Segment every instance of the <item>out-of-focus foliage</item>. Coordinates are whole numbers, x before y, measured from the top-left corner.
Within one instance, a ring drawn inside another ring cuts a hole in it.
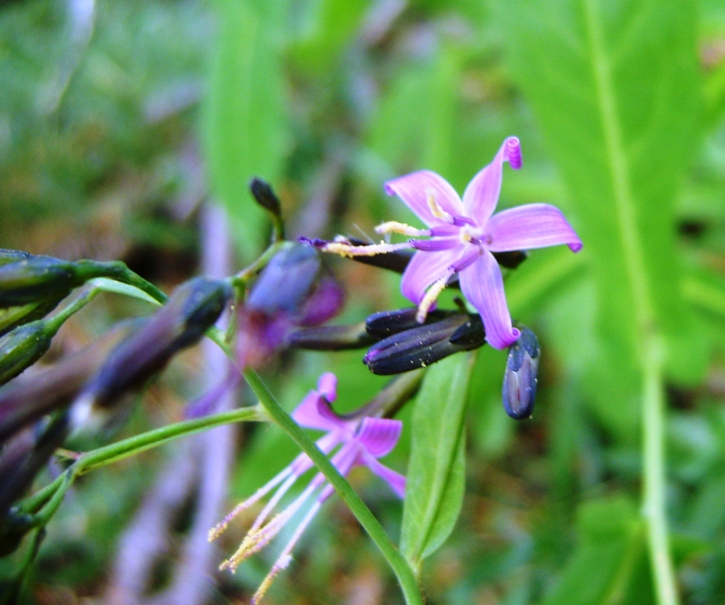
[[[505,173],[501,205],[546,201],[562,207],[586,244],[578,257],[563,249],[539,250],[507,279],[507,295],[514,316],[536,330],[542,346],[538,403],[533,420],[518,424],[506,417],[500,403],[505,353],[482,348],[471,372],[463,436],[455,432],[462,424],[422,427],[409,405],[401,412],[405,434],[386,464],[410,471],[444,501],[457,503],[458,485],[442,486],[410,431],[456,452],[450,468],[462,473],[457,450],[465,443],[465,494],[462,512],[448,540],[433,554],[426,549],[449,531],[453,518],[432,521],[421,511],[405,510],[378,482],[353,472],[352,482],[396,541],[401,534],[414,557],[425,557],[423,578],[430,603],[655,603],[644,527],[638,506],[641,483],[639,390],[642,334],[660,330],[667,355],[667,492],[675,565],[685,604],[725,603],[725,366],[725,9],[721,2],[579,0],[513,2],[464,0],[293,0],[141,1],[26,0],[0,4],[0,245],[69,257],[123,258],[147,276],[170,281],[195,273],[196,205],[209,196],[229,209],[239,261],[257,257],[270,229],[245,187],[253,174],[269,179],[281,196],[291,236],[368,235],[380,220],[415,220],[403,205],[383,194],[383,180],[421,167],[438,171],[460,191],[511,133],[522,139],[524,169]],[[171,448],[96,473],[81,480],[52,523],[27,588],[26,603],[102,597],[124,527],[148,490],[145,474],[174,454]],[[296,559],[267,595],[270,603],[340,603],[366,591],[372,604],[402,602],[390,573],[344,506],[333,497],[301,543]],[[279,397],[290,410],[327,370],[339,376],[338,410],[349,411],[369,400],[387,382],[366,372],[358,353],[309,353],[286,358],[268,376]],[[246,497],[287,464],[297,451],[278,430],[262,427],[244,430],[231,496]],[[130,434],[178,419],[180,404],[193,393],[198,359],[192,351],[170,368],[122,433]],[[367,313],[403,305],[396,277],[337,258],[332,264],[349,289],[345,320],[360,321]],[[247,599],[277,555],[272,551],[243,564],[236,576],[220,576],[216,601]],[[85,342],[122,311],[112,301],[62,332],[69,343]],[[179,553],[175,542],[154,580],[162,588]],[[179,539],[188,530],[189,510],[169,521]],[[244,534],[233,526],[220,544],[229,553]],[[464,354],[445,362],[460,374]],[[465,413],[448,400],[438,412]],[[429,537],[412,535],[423,526]]]

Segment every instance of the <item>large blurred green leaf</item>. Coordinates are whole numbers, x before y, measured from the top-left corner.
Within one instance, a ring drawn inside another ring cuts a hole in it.
[[[412,421],[413,426],[410,464],[408,471],[401,540],[401,549],[407,558],[417,567],[423,559],[437,550],[449,535],[460,513],[465,484],[465,441],[464,426],[466,395],[474,360],[473,354],[453,356],[431,367],[425,377],[415,404]]]
[[[544,605],[608,605],[616,603],[635,603],[642,605],[653,601],[651,587],[647,580],[645,552],[645,532],[635,506],[623,497],[586,503],[580,508],[577,525],[580,533],[580,540],[567,565],[555,589],[544,601]]]
[[[590,382],[593,393],[610,406],[609,420],[624,430],[633,428],[638,410],[627,404],[626,393],[635,391],[645,340],[660,331],[668,336],[671,350],[684,339],[683,312],[677,285],[679,269],[674,244],[674,196],[694,149],[698,111],[698,90],[693,5],[685,0],[604,1],[600,0],[535,0],[502,6],[500,13],[508,39],[512,69],[532,106],[547,143],[560,168],[579,211],[572,219],[585,244],[584,253],[594,272],[598,294],[597,323],[600,347]]]
[[[264,212],[253,200],[248,189],[249,180],[257,175],[274,183],[280,175],[287,133],[284,86],[280,48],[285,2],[266,3],[253,0],[220,0],[217,4],[218,28],[216,46],[212,62],[209,88],[204,117],[204,139],[213,190],[227,207],[238,247],[244,259],[249,260],[258,252],[265,236]]]

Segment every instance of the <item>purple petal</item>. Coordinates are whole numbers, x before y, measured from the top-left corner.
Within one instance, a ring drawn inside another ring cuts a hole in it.
[[[384,189],[388,195],[396,195],[429,227],[446,223],[446,221],[434,215],[429,205],[429,194],[432,193],[436,202],[444,211],[453,216],[463,215],[463,205],[458,195],[447,181],[435,173],[428,171],[419,171],[387,182]]]
[[[501,187],[503,163],[508,160],[513,169],[521,168],[521,154],[519,140],[515,137],[509,137],[503,143],[493,161],[476,175],[468,185],[463,196],[463,203],[467,215],[475,219],[479,225],[483,226],[492,214],[498,202]]]
[[[325,399],[321,397],[317,391],[311,391],[302,401],[292,414],[292,418],[301,426],[314,429],[326,431],[336,431],[346,426],[346,422],[334,413]]]
[[[461,238],[457,235],[453,237],[439,237],[427,240],[411,240],[410,243],[415,250],[430,252],[436,252],[444,250],[448,250],[459,247],[461,244]]]
[[[358,460],[358,464],[367,466],[371,471],[385,481],[401,499],[405,497],[406,478],[402,475],[380,463],[376,458],[368,454],[363,454],[360,460]]]
[[[493,347],[499,349],[506,348],[516,341],[520,332],[512,326],[510,315],[507,307],[501,272],[497,262],[490,252],[484,251],[478,260],[468,268],[460,273],[460,283],[462,292],[470,303],[475,307],[482,317],[486,334],[486,341]]]
[[[327,372],[320,376],[317,387],[317,392],[329,402],[334,402],[337,396],[336,392],[337,380],[336,376],[332,372]]]
[[[356,439],[370,454],[377,458],[387,455],[396,445],[402,430],[402,422],[398,420],[385,419],[381,418],[365,417],[360,425]]]
[[[449,268],[460,255],[463,244],[457,248],[436,252],[416,252],[406,268],[401,280],[401,292],[416,305],[423,299],[426,289],[436,281],[451,273]]]
[[[558,208],[548,204],[531,204],[508,209],[496,214],[490,218],[486,228],[487,235],[491,236],[491,243],[487,246],[491,250],[497,252],[528,249],[567,244],[573,252],[578,252],[582,247],[582,242]]]

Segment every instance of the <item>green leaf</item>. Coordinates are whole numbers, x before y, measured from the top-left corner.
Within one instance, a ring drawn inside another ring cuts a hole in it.
[[[644,574],[639,573],[646,558],[644,526],[639,519],[635,505],[623,497],[618,497],[600,501],[586,502],[579,511],[577,527],[580,535],[580,541],[567,564],[557,585],[544,601],[544,605],[611,605],[618,603],[630,602],[630,597],[636,594],[639,599],[632,601],[642,604],[652,602],[652,592],[647,580],[647,569],[644,565]]]
[[[150,303],[155,306],[160,306],[160,303],[145,292],[134,286],[122,283],[109,278],[95,278],[86,282],[94,287],[104,291],[123,295],[138,299]]]
[[[501,6],[500,16],[509,42],[511,66],[534,111],[547,144],[559,166],[576,205],[577,213],[571,217],[585,244],[582,254],[593,269],[597,291],[597,328],[601,348],[592,382],[600,386],[595,393],[619,409],[619,429],[632,431],[637,412],[621,396],[621,388],[635,393],[646,341],[659,332],[667,337],[673,354],[683,333],[684,311],[677,286],[679,269],[675,248],[674,197],[696,142],[699,98],[695,42],[694,6],[685,0],[606,1],[602,0],[532,0]],[[619,399],[612,399],[608,384],[620,389]]]
[[[464,425],[466,394],[475,357],[472,353],[453,356],[434,365],[428,370],[415,404],[412,421],[412,434],[411,457],[407,476],[406,495],[404,505],[401,550],[414,567],[418,568],[422,560],[437,550],[450,534],[460,512],[465,486],[465,442]]]
[[[268,3],[251,0],[219,0],[217,42],[212,62],[208,96],[204,108],[203,135],[213,191],[227,208],[235,237],[244,260],[249,261],[259,251],[265,236],[265,213],[254,201],[247,187],[252,177],[259,176],[273,184],[279,178],[287,134],[284,87],[280,51],[285,2]]]

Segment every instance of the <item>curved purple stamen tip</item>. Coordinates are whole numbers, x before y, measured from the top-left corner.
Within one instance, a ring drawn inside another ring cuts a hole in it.
[[[322,248],[328,244],[329,242],[323,239],[317,238],[311,238],[304,236],[299,236],[297,242],[304,243],[310,245],[316,248]]]

